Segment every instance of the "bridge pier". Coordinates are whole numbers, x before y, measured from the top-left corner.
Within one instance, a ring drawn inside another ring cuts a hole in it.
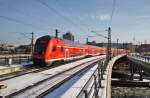
[[[133,80],[134,72],[133,63],[130,63],[129,68],[130,66],[130,71],[131,75],[130,76],[130,80]]]
[[[131,75],[130,76],[130,80],[134,80],[134,74],[137,73],[139,74],[139,80],[142,81],[143,80],[143,76],[142,67],[141,66],[136,64],[132,62],[131,61],[129,67]]]
[[[88,95],[87,90],[82,91],[84,92],[85,96],[84,98],[88,98]]]
[[[140,74],[139,80],[142,81],[143,81],[143,71],[141,66],[139,64],[139,76]]]

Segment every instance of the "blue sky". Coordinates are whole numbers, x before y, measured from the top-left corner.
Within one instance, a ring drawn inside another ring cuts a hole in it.
[[[87,36],[96,36],[88,39],[91,41],[94,40],[97,42],[106,42],[107,40],[101,37],[97,36],[90,31],[94,30],[99,31],[104,31],[108,28],[111,14],[112,10],[113,0],[42,0],[47,6],[44,5],[39,2],[40,0],[0,0],[0,43],[6,42],[10,44],[16,44],[14,45],[23,44],[28,44],[30,40],[27,36],[32,36],[28,33],[35,32],[35,38],[45,35],[49,34],[50,35],[54,35],[56,27],[61,33],[59,34],[60,38],[65,32],[71,31],[75,36],[75,40],[78,40],[83,43],[86,41]],[[118,37],[120,42],[133,42],[133,37],[137,41],[144,42],[144,40],[147,40],[147,43],[150,43],[150,38],[149,40],[150,35],[149,30],[150,32],[150,0],[116,0],[116,6],[111,25],[112,29],[112,40],[115,41]],[[107,35],[107,32],[100,32],[100,34]],[[25,32],[26,36],[23,35]]]

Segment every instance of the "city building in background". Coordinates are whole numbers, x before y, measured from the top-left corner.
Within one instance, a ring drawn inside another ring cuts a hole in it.
[[[10,45],[6,43],[2,43],[1,45],[0,43],[0,54],[3,54],[14,53],[15,49],[15,46],[14,45]]]
[[[31,51],[31,45],[30,44],[28,45],[22,45],[16,46],[5,43],[1,43],[3,44],[0,44],[0,54],[13,54],[17,53],[18,55],[18,53],[29,54]]]
[[[111,43],[111,48],[125,49],[129,49],[132,50],[132,45],[133,47],[132,43],[118,43],[118,46],[117,43]],[[90,42],[87,42],[88,45],[92,45],[102,47],[107,47],[108,43],[103,43],[105,42],[99,43],[97,43],[94,41]]]
[[[31,51],[31,45],[21,45],[15,48],[15,52],[18,53],[29,54]]]
[[[63,39],[74,41],[74,35],[70,32],[65,33],[67,34],[63,34]]]

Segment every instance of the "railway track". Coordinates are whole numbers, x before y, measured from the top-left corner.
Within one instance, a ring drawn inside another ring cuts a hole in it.
[[[65,63],[63,63],[59,64],[55,64],[55,67],[54,65],[50,66],[42,67],[40,68],[39,66],[39,68],[31,66],[33,65],[26,67],[24,67],[22,71],[15,72],[6,74],[0,75],[0,82],[14,78],[20,76],[31,73],[35,73],[50,69],[51,68],[57,67],[62,65],[63,64],[64,64]],[[64,62],[66,63],[65,64],[72,62],[80,60],[83,60],[81,59],[76,59],[78,60],[73,60],[69,62]],[[86,58],[82,58],[84,59]]]
[[[82,62],[78,61],[78,63],[81,63],[75,66],[68,68],[62,71],[58,70],[57,70],[55,74],[51,73],[48,73],[47,71],[47,75],[45,70],[45,72],[46,78],[44,78],[40,80],[37,82],[31,83],[30,86],[28,83],[28,86],[22,88],[17,90],[12,91],[10,89],[12,88],[10,87],[2,92],[2,95],[5,95],[5,97],[16,97],[14,98],[19,97],[19,98],[34,97],[38,97],[40,95],[41,97],[41,93],[43,93],[47,91],[48,91],[48,92],[53,90],[59,86],[64,82],[68,80],[68,79],[72,77],[76,74],[80,72],[82,71],[80,70],[85,70],[88,66],[96,62],[97,62],[98,58],[98,57],[96,58],[95,56],[95,59],[92,59],[85,62]],[[4,82],[4,84],[6,83],[11,81],[11,78],[10,81],[9,80]],[[40,71],[42,72],[37,72],[41,74],[45,73],[44,72]],[[10,90],[11,92],[10,92],[6,90]],[[37,76],[39,75],[38,73]],[[32,82],[32,80],[30,81]],[[12,86],[14,86],[13,84]],[[31,74],[32,76],[32,73]]]
[[[58,82],[58,84],[51,85],[53,86],[51,88],[47,88],[47,90],[46,90],[42,93],[39,95],[35,97],[38,98],[42,98],[49,93],[53,91],[59,87],[63,84],[68,81],[72,78],[78,75],[80,76],[81,75],[88,71],[88,70],[97,64],[98,60],[93,60],[92,62],[88,62],[80,66],[85,66],[83,65],[87,64],[89,65],[81,68],[82,69],[78,68],[81,70],[78,70],[74,73],[68,74],[68,71],[67,74],[71,76],[67,77],[63,78],[65,79],[59,80],[62,82]],[[76,70],[74,69],[73,69],[71,70]],[[78,65],[78,67],[79,67],[79,66]],[[65,73],[64,74],[65,76]],[[61,74],[61,76],[62,76],[62,75]]]
[[[17,77],[21,76],[26,74],[39,72],[49,69],[49,67],[39,68],[33,68],[31,67],[30,69],[26,68],[28,69],[24,69],[21,71],[11,73],[2,75],[0,75],[0,82],[11,79]]]

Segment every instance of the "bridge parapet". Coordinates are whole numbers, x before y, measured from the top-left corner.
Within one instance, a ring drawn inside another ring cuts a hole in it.
[[[106,72],[105,72],[106,73],[105,82],[106,82],[104,89],[105,91],[103,91],[105,94],[104,93],[102,98],[111,98],[111,76],[112,76],[112,68],[113,68],[114,63],[119,59],[127,55],[126,54],[121,54],[121,55],[116,56],[114,58],[112,58],[112,60],[108,64],[107,68],[106,68]],[[104,97],[104,95],[107,95]],[[100,93],[100,92],[99,92]],[[106,92],[106,93],[105,92]]]
[[[129,55],[127,56],[130,61],[137,65],[140,65],[145,72],[146,73],[149,75],[150,75],[150,57],[146,56],[139,55],[133,54],[131,55]]]
[[[128,56],[138,60],[148,63],[150,63],[150,56],[146,56],[135,54],[131,54],[133,55]]]

